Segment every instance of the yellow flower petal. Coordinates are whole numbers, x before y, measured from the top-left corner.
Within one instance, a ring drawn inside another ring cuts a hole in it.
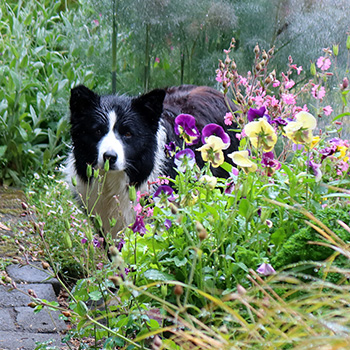
[[[269,124],[265,118],[261,118],[257,121],[254,121],[249,123],[244,127],[244,131],[250,140],[253,146],[257,149],[261,147],[266,153],[272,150],[277,141],[277,136],[273,127]]]
[[[300,144],[311,144],[313,140],[312,130],[316,127],[317,123],[315,117],[307,112],[303,111],[298,113],[295,117],[295,121],[289,122],[284,129],[286,136],[290,139],[295,143]]]
[[[303,128],[307,129],[312,130],[316,128],[317,122],[314,116],[308,112],[302,111],[298,113],[297,113],[295,117],[296,121],[301,122],[303,126]]]
[[[248,151],[237,151],[228,155],[228,157],[230,157],[236,165],[242,167],[245,172],[253,172],[257,170],[257,165],[248,158],[249,154]]]

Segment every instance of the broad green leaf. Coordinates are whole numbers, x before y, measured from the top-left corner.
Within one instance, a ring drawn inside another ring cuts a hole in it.
[[[150,280],[157,281],[169,281],[174,280],[174,276],[171,275],[167,273],[155,269],[151,269],[144,272],[144,277]]]

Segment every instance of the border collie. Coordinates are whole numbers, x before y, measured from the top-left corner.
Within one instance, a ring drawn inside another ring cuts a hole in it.
[[[231,146],[224,152],[226,162],[233,163],[226,155],[238,149],[238,141],[234,134],[224,123],[224,116],[229,110],[223,94],[209,87],[188,85],[154,90],[138,97],[112,95],[100,96],[82,85],[72,89],[70,99],[72,151],[68,161],[67,170],[70,177],[76,177],[77,182],[76,189],[89,211],[100,215],[105,233],[110,231],[114,237],[118,231],[133,222],[134,214],[129,197],[129,185],[133,185],[142,192],[146,190],[148,181],[154,182],[161,174],[175,178],[174,160],[165,156],[165,145],[173,141],[182,148],[183,141],[174,133],[174,119],[180,114],[192,114],[196,119],[196,125],[200,132],[207,123],[215,123],[221,125],[231,138]],[[107,158],[109,162],[109,170],[105,175],[105,182],[101,191],[101,185],[93,176],[88,180],[87,171],[88,163],[102,174]],[[220,167],[212,170],[214,176],[227,177],[228,173]],[[197,164],[202,168],[203,164],[200,153],[195,151]],[[116,218],[117,223],[111,230],[110,223],[111,218]],[[201,146],[197,144],[191,147],[195,149]],[[231,103],[231,111],[236,109]]]

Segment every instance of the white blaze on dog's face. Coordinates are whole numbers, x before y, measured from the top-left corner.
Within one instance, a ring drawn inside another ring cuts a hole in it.
[[[102,137],[101,141],[97,144],[98,154],[98,167],[103,169],[105,163],[108,158],[109,161],[109,166],[110,170],[122,171],[125,170],[126,165],[125,158],[124,146],[122,141],[118,132],[114,131],[117,118],[115,111],[110,111],[108,115],[108,130],[107,134]]]

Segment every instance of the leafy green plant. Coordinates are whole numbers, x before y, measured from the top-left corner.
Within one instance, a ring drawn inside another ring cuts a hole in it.
[[[3,1],[0,6],[1,15],[0,64],[0,183],[20,185],[34,173],[42,171],[46,172],[52,169],[61,161],[66,147],[68,123],[66,116],[67,104],[70,86],[84,82],[89,85],[93,82],[92,76],[77,60],[75,53],[67,50],[61,45],[65,35],[58,29],[62,19],[59,13],[59,2],[43,1],[31,1],[12,4]]]

